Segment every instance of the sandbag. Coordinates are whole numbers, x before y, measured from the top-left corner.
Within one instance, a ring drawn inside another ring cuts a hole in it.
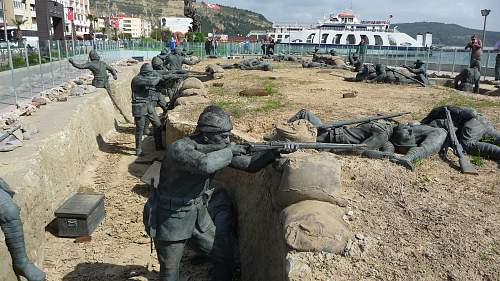
[[[337,66],[342,66],[346,65],[343,59],[339,58],[335,58],[334,60],[333,58],[333,64]]]
[[[180,89],[182,91],[188,89],[203,89],[205,88],[203,84],[198,78],[190,77],[186,79],[185,79]]]
[[[207,95],[207,93],[208,93],[206,89],[186,89],[181,92],[181,96],[188,96],[203,95]]]
[[[341,187],[341,163],[335,158],[334,154],[326,152],[317,152],[311,153],[309,152],[299,151],[282,157],[280,166],[282,173],[280,183],[277,187],[272,190],[272,195],[273,203],[278,207],[284,208],[301,201],[310,200],[324,201],[343,206],[345,205],[345,200],[340,197]]]
[[[284,238],[287,245],[294,250],[311,252],[318,251],[322,251],[336,254],[340,254],[346,246],[352,234],[342,217],[345,212],[339,207],[326,202],[316,201],[303,201],[292,205],[283,210],[280,215],[280,219],[283,229]]]
[[[313,127],[311,123],[306,120],[301,119],[290,123],[283,122],[285,123],[276,124],[272,133],[268,140],[282,141],[301,142],[315,142],[317,135],[317,130]]]
[[[224,73],[224,70],[221,66],[217,65],[211,64],[206,67],[206,72],[211,73]]]
[[[253,96],[268,96],[269,94],[269,92],[264,89],[254,88],[250,88],[252,89],[246,89],[239,92],[239,96],[248,96],[246,97]]]
[[[203,104],[207,104],[211,101],[209,99],[203,96],[199,95],[194,95],[196,96],[181,97],[177,98],[175,104],[176,106],[180,105],[184,105]]]

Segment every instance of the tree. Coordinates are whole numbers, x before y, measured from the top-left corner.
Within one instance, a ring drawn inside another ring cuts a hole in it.
[[[18,42],[22,42],[23,40],[23,36],[21,28],[22,25],[28,21],[25,19],[19,20],[21,19],[13,19],[12,21],[13,23],[16,27],[16,39],[14,39]]]
[[[91,38],[94,39],[94,24],[97,24],[98,21],[98,17],[94,16],[95,15],[88,14],[86,17],[87,20],[90,21],[89,32]]]
[[[162,41],[168,41],[170,38],[172,33],[171,32],[169,29],[155,28],[154,28],[151,33],[150,36],[151,38]]]

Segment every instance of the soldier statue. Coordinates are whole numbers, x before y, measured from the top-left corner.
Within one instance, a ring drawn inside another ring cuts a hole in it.
[[[418,58],[416,62],[415,60],[414,66],[413,68],[408,66],[403,65],[403,67],[407,69],[416,76],[413,77],[418,80],[424,84],[427,85],[429,84],[429,81],[427,77],[426,66],[424,62],[419,59]]]
[[[468,92],[479,93],[479,87],[481,75],[480,70],[480,65],[478,60],[471,60],[471,67],[466,68],[459,73],[454,79],[454,85],[455,89],[462,91]]]
[[[117,78],[117,74],[116,70],[103,61],[101,61],[97,51],[93,50],[89,52],[89,56],[90,62],[82,64],[75,63],[72,58],[68,60],[73,66],[79,69],[87,69],[91,71],[94,76],[92,83],[96,88],[105,88],[107,92],[111,95],[111,90],[108,78],[108,70],[112,75],[114,80],[118,79]]]
[[[169,54],[170,54],[170,50],[167,48],[165,48],[161,50],[160,54],[156,55],[158,56],[153,57],[153,61],[156,58],[160,59],[162,63],[163,66],[163,63],[166,59]]]
[[[201,61],[198,59],[193,61],[188,59],[183,53],[181,49],[178,47],[176,47],[171,54],[168,55],[164,61],[164,65],[165,65],[167,69],[172,71],[174,70],[178,71],[183,70],[182,67],[183,64],[191,65],[195,65]]]
[[[382,83],[393,83],[404,84],[409,83],[408,79],[407,79],[399,73],[398,72],[388,68],[385,65],[381,64],[377,64],[375,65],[376,77],[371,80],[370,81]]]
[[[363,63],[361,59],[359,59],[359,55],[356,53],[351,53],[348,58],[349,64],[352,66],[354,66],[354,70],[355,72],[359,72],[361,69],[363,65]]]
[[[247,59],[229,65],[219,64],[223,69],[234,69],[249,70],[253,70],[272,71],[272,68],[273,70],[271,63],[270,63],[256,59]]]
[[[446,139],[447,135],[446,130],[425,125],[403,125],[401,124],[394,128],[393,134],[390,140],[395,147],[395,151],[406,155],[399,157],[392,155],[389,156],[390,160],[395,163],[403,166],[410,170],[414,171],[416,162],[439,152]]]
[[[20,216],[20,211],[18,206],[13,201],[14,192],[10,189],[8,184],[0,177],[0,226],[4,234],[6,244],[11,256],[14,273],[17,275],[20,281],[19,275],[25,278],[29,281],[45,281],[45,273],[33,264],[29,259],[27,255],[25,246],[22,222]],[[3,276],[6,273],[2,273]]]
[[[149,120],[153,125],[154,129],[153,133],[155,142],[155,146],[157,150],[162,150],[162,125],[155,109],[156,103],[155,99],[157,94],[157,86],[161,80],[161,76],[157,74],[149,63],[146,63],[141,66],[140,73],[133,78],[131,83],[132,97],[132,111],[135,121],[136,128],[135,132],[136,152],[136,156],[142,156],[142,138],[146,125],[146,120]]]
[[[369,64],[364,64],[360,71],[356,74],[355,78],[353,79],[346,78],[346,80],[359,82],[361,81],[365,81],[374,79],[377,76],[376,71],[373,65]]]
[[[332,69],[347,69],[347,66],[343,65],[332,65],[324,63],[314,62],[307,61],[309,62],[303,62],[302,65],[303,68],[313,68]]]
[[[441,106],[433,109],[422,121],[423,124],[427,124],[430,126],[441,128],[446,128],[445,122],[446,118],[445,107],[449,110],[454,125],[457,130],[456,134],[459,141],[467,153],[474,155],[478,155],[485,156],[493,160],[500,160],[500,132],[495,129],[489,120],[488,120],[474,109],[472,108],[453,106]],[[485,137],[489,138],[491,143],[489,143],[481,140]]]
[[[382,151],[391,152],[392,145],[389,142],[389,137],[392,135],[393,127],[397,124],[387,120],[378,120],[358,125],[354,127],[343,127],[335,128],[325,127],[319,117],[307,109],[302,109],[287,121],[290,123],[302,119],[309,121],[313,126],[317,128],[317,142],[326,143],[353,144],[366,144],[368,150],[377,150],[381,149]]]
[[[179,281],[179,265],[187,242],[198,251],[210,256],[214,265],[215,281],[227,281],[232,280],[232,273],[234,266],[232,246],[227,237],[229,233],[221,223],[215,224],[211,218],[207,209],[207,204],[212,187],[211,180],[216,172],[228,166],[245,171],[256,172],[275,160],[281,154],[275,151],[259,152],[248,156],[244,147],[230,142],[229,138],[232,125],[230,118],[219,106],[209,106],[200,114],[194,134],[174,142],[168,150],[163,160],[158,188],[146,204],[144,210],[144,220],[147,232],[154,241],[160,265],[160,281]],[[280,153],[292,152],[296,150],[295,145],[289,144]]]

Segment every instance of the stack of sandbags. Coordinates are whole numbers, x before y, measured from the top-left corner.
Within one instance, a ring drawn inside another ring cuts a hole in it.
[[[204,86],[202,82],[198,79],[193,77],[188,77],[190,78],[185,79],[182,84],[179,90],[180,92],[180,97],[176,99],[176,105],[180,105],[199,104],[208,103],[209,101],[207,97],[207,91]]]
[[[205,71],[210,75],[212,79],[220,79],[224,77],[224,69],[220,66],[215,64],[211,64],[207,66]]]
[[[300,251],[325,251],[333,253],[341,253],[348,244],[349,238],[353,236],[343,218],[344,212],[340,206],[345,206],[345,200],[341,198],[341,163],[335,158],[334,154],[323,152],[313,154],[300,151],[283,157],[280,167],[282,171],[280,185],[271,191],[274,205],[282,209],[280,216],[285,242],[292,249]]]

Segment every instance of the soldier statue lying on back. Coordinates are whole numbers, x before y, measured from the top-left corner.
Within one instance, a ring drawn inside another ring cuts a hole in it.
[[[500,132],[496,130],[488,120],[474,109],[470,108],[453,106],[441,106],[433,109],[422,121],[423,124],[427,124],[430,126],[441,128],[446,128],[445,121],[446,118],[445,107],[447,107],[450,113],[454,125],[457,129],[457,138],[467,153],[474,155],[478,155],[485,156],[494,160],[500,160]],[[483,137],[489,138],[492,143],[482,141]]]
[[[471,67],[466,68],[459,73],[454,79],[454,88],[461,91],[479,93],[479,87],[481,75],[479,68],[480,68],[479,61],[475,60],[471,60]]]
[[[10,190],[8,185],[4,180],[0,178],[0,226],[4,234],[6,244],[11,256],[13,268],[16,275],[24,277],[29,281],[41,281],[45,280],[45,273],[43,272],[30,261],[27,255],[25,246],[22,222],[20,218],[20,214],[19,207],[13,202],[12,197],[15,193]],[[0,274],[5,278],[5,272]]]
[[[256,172],[275,160],[280,154],[275,151],[260,152],[248,155],[243,147],[229,142],[229,137],[232,126],[230,118],[221,108],[214,106],[208,106],[200,115],[194,134],[174,142],[167,151],[162,164],[158,189],[145,205],[144,212],[144,219],[146,230],[154,241],[160,264],[160,281],[177,281],[179,277],[179,265],[187,242],[197,250],[208,255],[213,259],[215,280],[222,281],[232,280],[233,260],[233,251],[232,246],[227,237],[230,226],[217,225],[217,229],[209,215],[207,208],[208,194],[211,188],[211,180],[216,172],[228,166],[251,172]],[[295,150],[294,145],[290,145],[280,152],[291,152]]]
[[[273,69],[271,63],[263,61],[256,59],[246,59],[233,64],[228,65],[220,64],[220,66],[224,69],[234,69],[249,70],[253,70],[272,71]]]

